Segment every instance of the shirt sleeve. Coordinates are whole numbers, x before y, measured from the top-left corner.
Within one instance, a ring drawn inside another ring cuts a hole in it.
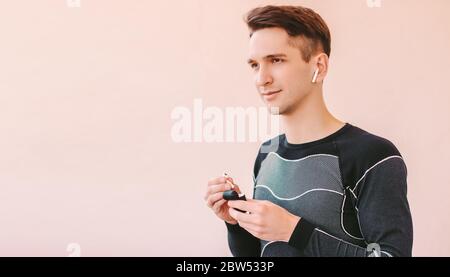
[[[231,252],[234,257],[253,257],[260,256],[261,249],[260,248],[260,240],[255,237],[243,228],[236,224],[237,225],[230,224],[225,222],[228,232],[228,244]]]

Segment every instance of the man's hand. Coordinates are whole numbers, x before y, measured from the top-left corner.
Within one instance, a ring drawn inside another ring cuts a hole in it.
[[[229,215],[229,208],[227,204],[229,201],[223,199],[223,192],[232,189],[230,184],[227,183],[227,179],[234,183],[233,179],[230,177],[220,177],[216,178],[210,179],[207,185],[206,192],[204,199],[206,201],[206,205],[213,210],[216,216],[230,224],[237,224],[237,222],[234,218]],[[236,185],[234,185],[234,190],[240,194],[240,188]]]
[[[228,203],[230,216],[236,220],[240,225],[254,236],[260,239],[268,241],[283,241],[288,242],[296,226],[300,219],[301,218],[290,213],[285,209],[271,202],[251,199],[246,200],[248,201],[229,201]],[[249,212],[248,213],[244,213],[234,210],[238,209]]]

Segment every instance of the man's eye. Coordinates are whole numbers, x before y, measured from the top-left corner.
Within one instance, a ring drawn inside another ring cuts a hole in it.
[[[273,58],[272,61],[272,63],[279,63],[283,62],[283,60],[278,58]]]
[[[253,69],[255,69],[259,66],[256,64],[251,64],[250,67]]]

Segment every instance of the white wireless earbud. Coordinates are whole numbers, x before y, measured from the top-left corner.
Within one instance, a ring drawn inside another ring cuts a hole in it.
[[[316,83],[317,78],[319,71],[319,69],[317,68],[314,74],[312,81],[312,83]]]

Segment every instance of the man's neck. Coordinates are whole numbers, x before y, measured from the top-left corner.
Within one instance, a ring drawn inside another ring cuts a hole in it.
[[[332,134],[342,128],[345,124],[345,123],[335,118],[328,110],[323,99],[322,90],[313,91],[300,102],[295,110],[288,114],[283,114],[281,117],[282,122],[285,132],[287,141],[292,144],[299,144],[311,142],[318,140]]]

